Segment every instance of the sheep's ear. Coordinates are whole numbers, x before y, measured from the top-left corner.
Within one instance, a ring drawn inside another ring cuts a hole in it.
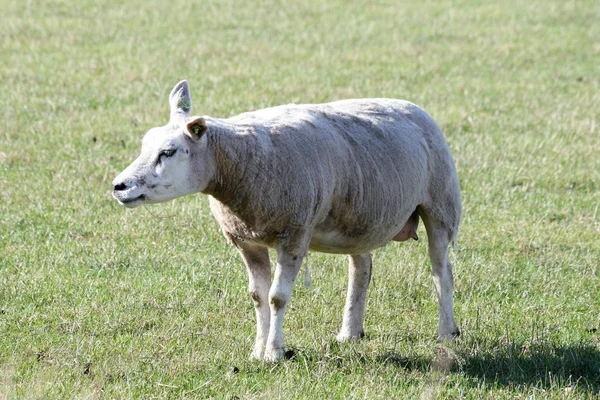
[[[208,129],[206,122],[202,117],[199,117],[187,123],[187,132],[193,140],[200,140],[203,135]]]
[[[183,80],[177,84],[172,90],[169,97],[169,103],[171,108],[170,113],[171,120],[177,119],[182,117],[186,118],[189,114],[191,110],[192,104],[190,92],[189,87],[187,80]]]

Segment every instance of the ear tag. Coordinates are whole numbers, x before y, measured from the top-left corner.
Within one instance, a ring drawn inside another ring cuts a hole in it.
[[[187,112],[191,109],[191,105],[187,98],[183,96],[178,100],[177,106],[178,108]]]

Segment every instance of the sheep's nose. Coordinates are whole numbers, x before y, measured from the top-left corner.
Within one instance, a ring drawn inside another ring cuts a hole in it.
[[[118,182],[120,183],[114,183],[114,188],[113,186],[114,191],[122,191],[126,189],[127,189],[127,185],[123,182]]]

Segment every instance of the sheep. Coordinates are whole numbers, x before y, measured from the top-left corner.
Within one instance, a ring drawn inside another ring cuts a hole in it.
[[[461,213],[460,188],[455,166],[448,146],[437,124],[424,110],[407,101],[388,99],[366,99],[344,100],[324,104],[286,105],[244,113],[230,118],[190,117],[192,103],[188,82],[184,80],[175,85],[169,96],[170,120],[167,125],[149,130],[143,139],[141,155],[113,181],[113,195],[120,204],[129,207],[165,201],[181,196],[201,192],[209,196],[210,208],[228,242],[237,248],[246,266],[249,279],[249,291],[255,307],[257,326],[252,358],[274,363],[285,355],[283,321],[291,296],[293,283],[309,250],[313,251],[349,255],[349,283],[338,341],[356,340],[364,336],[363,316],[372,267],[371,251],[393,241],[416,240],[419,218],[423,221],[427,233],[434,285],[437,293],[439,309],[438,340],[452,340],[460,334],[454,318],[452,267],[448,257],[448,244],[456,240]],[[268,248],[276,249],[277,261],[272,280]]]

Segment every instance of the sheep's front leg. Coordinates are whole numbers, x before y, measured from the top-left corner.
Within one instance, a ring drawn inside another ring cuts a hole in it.
[[[268,250],[266,247],[251,245],[245,242],[238,244],[238,249],[247,267],[249,279],[249,290],[255,306],[257,330],[254,348],[250,358],[259,359],[263,359],[264,355],[265,347],[269,331],[270,313],[268,299],[271,276],[270,264]]]
[[[272,285],[269,294],[270,311],[271,311],[269,335],[267,341],[264,359],[270,362],[274,362],[282,358],[285,353],[283,330],[284,315],[291,297],[294,281],[300,269],[303,259],[307,252],[308,243],[310,239],[310,235],[305,232],[295,232],[281,241],[277,249],[278,257],[277,264]]]
[[[337,340],[341,342],[354,339],[359,339],[364,336],[363,317],[366,300],[366,296],[371,277],[372,261],[371,254],[349,255],[349,281],[341,331],[337,336]]]

